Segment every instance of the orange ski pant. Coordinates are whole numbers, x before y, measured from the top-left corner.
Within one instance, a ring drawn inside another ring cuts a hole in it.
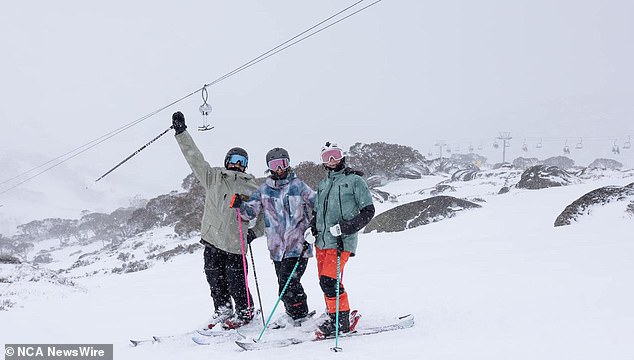
[[[320,249],[315,246],[316,252],[317,268],[320,283],[324,296],[328,313],[336,313],[336,303],[337,297],[336,293],[337,271],[337,249]],[[340,273],[339,296],[339,311],[350,311],[348,299],[348,295],[343,286],[342,280],[344,268],[350,256],[350,251],[341,252],[339,269]]]

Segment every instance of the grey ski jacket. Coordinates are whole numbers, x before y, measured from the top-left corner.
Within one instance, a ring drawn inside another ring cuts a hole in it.
[[[257,187],[253,175],[218,167],[211,167],[205,159],[188,132],[185,131],[175,137],[185,158],[194,174],[206,191],[205,202],[201,228],[201,236],[202,240],[224,251],[235,254],[241,254],[240,238],[236,210],[229,207],[230,201],[234,193],[250,195]],[[264,235],[264,224],[261,215],[252,229],[258,237]],[[245,244],[249,222],[243,220],[243,233]]]

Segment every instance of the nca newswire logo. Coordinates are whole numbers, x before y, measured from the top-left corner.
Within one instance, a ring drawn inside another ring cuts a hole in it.
[[[65,359],[88,360],[113,360],[113,344],[5,344],[5,360],[30,360],[34,359],[41,360],[54,360]]]

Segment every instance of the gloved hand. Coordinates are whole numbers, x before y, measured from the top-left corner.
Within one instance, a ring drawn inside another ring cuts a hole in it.
[[[342,235],[341,228],[342,227],[338,224],[336,224],[329,228],[330,233],[334,236],[337,237]]]
[[[185,131],[187,127],[185,123],[185,117],[179,110],[172,115],[172,126],[175,131],[176,136],[177,135]]]
[[[315,236],[313,235],[312,230],[313,229],[309,228],[304,232],[304,240],[310,244],[314,244],[316,240]]]
[[[245,202],[250,198],[246,195],[242,194],[234,194],[231,199],[230,204],[230,208],[240,208],[240,207],[244,201]]]
[[[247,234],[247,243],[249,244],[257,237],[255,233],[252,229],[248,229]]]

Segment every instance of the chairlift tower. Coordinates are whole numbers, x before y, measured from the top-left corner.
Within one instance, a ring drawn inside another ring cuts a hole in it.
[[[513,138],[510,136],[510,132],[501,132],[498,134],[500,134],[497,138],[497,139],[502,141],[503,142],[502,147],[503,157],[502,162],[505,163],[505,159],[506,147],[510,145],[507,145],[507,141],[509,141]]]
[[[435,146],[439,147],[440,160],[442,160],[443,156],[443,147],[447,146],[445,142],[443,141],[438,141],[435,145]]]

